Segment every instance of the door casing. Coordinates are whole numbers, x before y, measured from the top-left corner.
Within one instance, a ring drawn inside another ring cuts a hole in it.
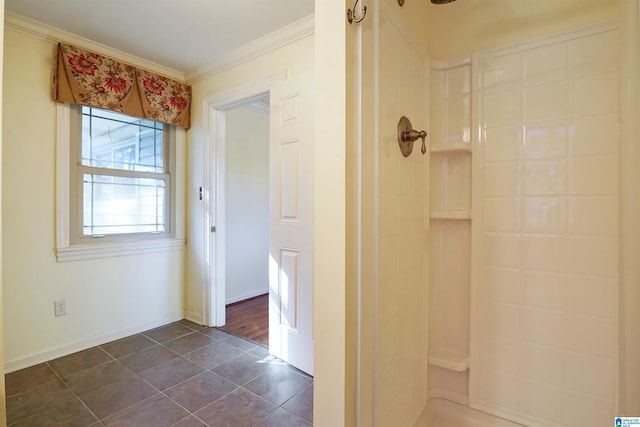
[[[208,326],[223,326],[225,322],[225,217],[224,209],[225,191],[225,145],[226,141],[225,116],[226,111],[270,92],[272,86],[286,79],[286,69],[278,72],[205,97],[203,101],[203,112],[205,135],[203,141],[204,160],[203,171],[204,183],[202,192],[204,215],[204,251],[203,274],[204,282],[202,300],[203,323]]]

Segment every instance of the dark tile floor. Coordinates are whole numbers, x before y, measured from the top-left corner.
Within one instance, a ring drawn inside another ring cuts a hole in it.
[[[178,427],[221,426],[295,427],[312,425],[313,378],[270,355],[265,347],[214,328],[203,327],[184,320],[6,375],[8,426],[92,426]]]

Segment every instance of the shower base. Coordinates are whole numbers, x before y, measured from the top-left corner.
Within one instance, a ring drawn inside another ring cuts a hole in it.
[[[459,404],[442,399],[435,398],[429,400],[426,410],[421,415],[413,427],[438,427],[442,426],[453,427],[522,427],[522,425],[507,421],[467,407]]]

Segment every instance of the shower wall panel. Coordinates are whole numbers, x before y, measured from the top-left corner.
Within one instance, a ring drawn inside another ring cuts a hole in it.
[[[478,55],[473,59],[478,131],[475,151],[473,248],[474,252],[470,386],[470,405],[533,426],[609,426],[616,413],[617,366],[618,234],[617,44],[615,28],[600,28]]]
[[[444,398],[464,405],[468,404],[468,372],[470,297],[471,196],[471,176],[472,156],[470,138],[471,121],[470,90],[470,61],[452,63],[432,62],[429,78],[430,82],[430,122],[431,128],[429,173],[430,211],[430,254],[428,308],[428,346],[429,350],[428,383],[428,398]]]
[[[425,175],[426,159],[420,151],[420,140],[417,141],[412,154],[405,158],[400,152],[397,140],[397,122],[402,115],[408,116],[416,129],[426,129],[426,57],[418,50],[392,17],[382,7],[379,13],[378,53],[379,75],[377,90],[379,94],[377,160],[377,207],[378,217],[376,310],[375,321],[376,334],[375,353],[375,426],[408,426],[424,408],[426,397],[426,284],[425,205]]]

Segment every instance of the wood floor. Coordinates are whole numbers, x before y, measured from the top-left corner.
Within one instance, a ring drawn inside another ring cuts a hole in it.
[[[268,347],[268,334],[269,330],[268,325],[268,293],[257,297],[230,304],[226,306],[226,326],[219,328],[230,333],[242,336],[262,344]]]

